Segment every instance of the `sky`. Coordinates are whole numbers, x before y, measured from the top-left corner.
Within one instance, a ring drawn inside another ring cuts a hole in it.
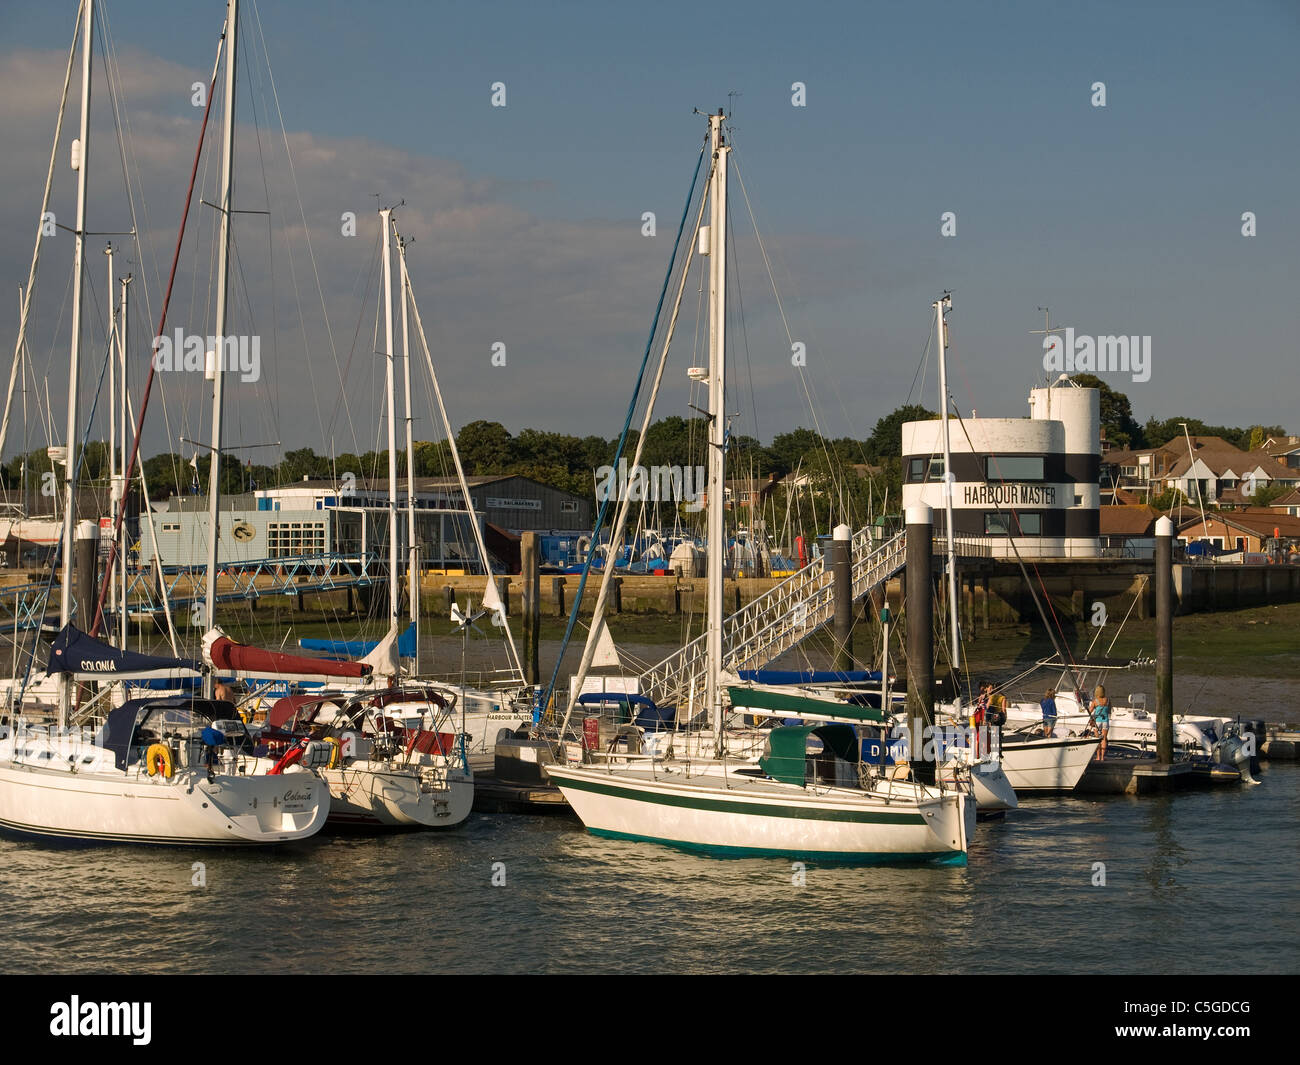
[[[334,454],[385,446],[383,359],[376,355],[378,204],[397,205],[419,307],[454,427],[479,419],[581,435],[619,432],[706,125],[700,112],[727,107],[738,175],[731,182],[733,429],[764,440],[800,425],[859,438],[903,402],[937,403],[933,358],[925,360],[935,298],[952,290],[950,390],[963,414],[1023,416],[1029,389],[1045,379],[1042,306],[1078,336],[1150,336],[1150,374],[1099,374],[1130,397],[1137,419],[1191,416],[1222,425],[1279,424],[1298,434],[1297,281],[1300,2],[728,3],[246,3],[241,4],[231,332],[259,339],[258,371],[228,385],[227,443],[260,464],[295,446]],[[101,0],[116,91],[98,70],[92,98],[88,228],[96,234],[132,228],[124,171],[135,187],[142,262],[125,237],[89,237],[82,410],[92,403],[104,361],[106,241],[119,245],[117,274],[132,270],[132,390],[143,385],[201,118],[191,86],[209,79],[225,6],[220,0],[175,4]],[[7,382],[77,5],[4,0],[0,15],[0,333]],[[65,436],[73,240],[64,230],[44,243],[28,344],[31,357],[4,457]],[[212,329],[215,210],[195,202],[182,250],[167,328],[202,335]],[[143,449],[188,451],[211,430],[202,373],[160,372]],[[657,416],[691,414],[684,368],[704,360],[698,284],[692,274]],[[51,208],[62,226],[74,224],[76,185],[67,159],[78,121],[78,66],[57,160]],[[424,374],[416,373],[415,437],[440,438]],[[200,196],[218,198],[219,141],[212,129],[199,168]],[[806,368],[791,366],[791,341],[804,345]],[[108,436],[102,402],[90,435]],[[344,235],[344,213],[356,213],[356,236]]]

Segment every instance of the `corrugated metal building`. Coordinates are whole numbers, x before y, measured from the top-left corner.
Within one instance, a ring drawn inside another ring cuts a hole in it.
[[[345,477],[338,481],[310,480],[225,498],[221,502],[219,560],[224,564],[317,554],[357,559],[366,553],[386,558],[388,550],[388,481]],[[589,501],[520,476],[468,478],[473,503],[479,522],[511,532],[588,529],[590,518]],[[461,490],[455,478],[416,478],[417,533],[423,568],[482,571]],[[202,565],[206,559],[208,536],[207,499],[203,496],[172,496],[164,510],[155,511],[158,551],[164,567]],[[404,553],[406,536],[406,485],[398,484],[399,528]],[[141,523],[142,561],[151,561],[156,550],[147,523]],[[498,560],[505,565],[511,560],[499,554]]]

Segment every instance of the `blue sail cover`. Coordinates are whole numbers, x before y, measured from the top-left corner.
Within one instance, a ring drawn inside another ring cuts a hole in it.
[[[114,647],[81,631],[69,622],[54,639],[47,666],[47,672],[71,674],[80,679],[99,677],[114,679],[196,675],[201,672],[201,664],[193,660],[147,655]]]
[[[358,640],[352,641],[311,638],[301,638],[298,645],[304,649],[339,655],[351,658],[358,658],[367,655],[377,647],[380,641],[372,641]],[[413,623],[398,638],[397,648],[399,657],[414,658],[416,654],[416,627]]]

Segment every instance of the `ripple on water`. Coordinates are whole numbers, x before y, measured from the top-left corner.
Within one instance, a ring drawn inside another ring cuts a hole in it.
[[[1300,867],[1291,824],[1300,788],[1300,766],[1274,763],[1261,786],[1159,798],[1027,800],[1004,820],[979,825],[966,868],[808,866],[805,887],[796,887],[790,861],[757,859],[714,860],[660,846],[596,838],[566,819],[475,815],[456,831],[378,836],[333,836],[266,852],[51,846],[6,838],[0,841],[0,903],[7,915],[0,950],[7,972],[309,973],[524,972],[1029,972],[1296,971],[1300,932],[1294,889]],[[194,862],[204,862],[206,888],[192,884]],[[1103,862],[1106,884],[1093,884]]]

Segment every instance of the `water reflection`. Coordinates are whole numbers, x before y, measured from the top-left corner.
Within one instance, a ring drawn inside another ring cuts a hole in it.
[[[773,859],[714,860],[656,845],[600,839],[565,819],[475,815],[455,832],[319,839],[275,851],[152,850],[127,847],[65,848],[0,838],[0,954],[9,972],[540,973],[669,972],[1073,972],[1168,971],[1194,956],[1197,970],[1227,971],[1241,966],[1240,927],[1257,928],[1246,955],[1251,971],[1291,971],[1300,928],[1292,890],[1300,871],[1296,847],[1278,845],[1279,826],[1289,826],[1300,795],[1300,767],[1272,765],[1261,788],[1150,798],[1028,800],[1003,821],[979,824],[967,867],[807,867],[800,885],[790,862]],[[195,861],[205,863],[206,887],[192,884]],[[1107,865],[1106,886],[1093,884],[1093,864]],[[1230,898],[1233,921],[1221,920]]]
[[[1144,806],[1147,816],[1143,828],[1152,838],[1148,845],[1150,857],[1144,873],[1144,878],[1150,887],[1152,899],[1163,902],[1177,902],[1185,891],[1175,875],[1178,869],[1187,864],[1188,860],[1185,848],[1178,842],[1173,829],[1173,804],[1178,800],[1171,796],[1149,797]]]

